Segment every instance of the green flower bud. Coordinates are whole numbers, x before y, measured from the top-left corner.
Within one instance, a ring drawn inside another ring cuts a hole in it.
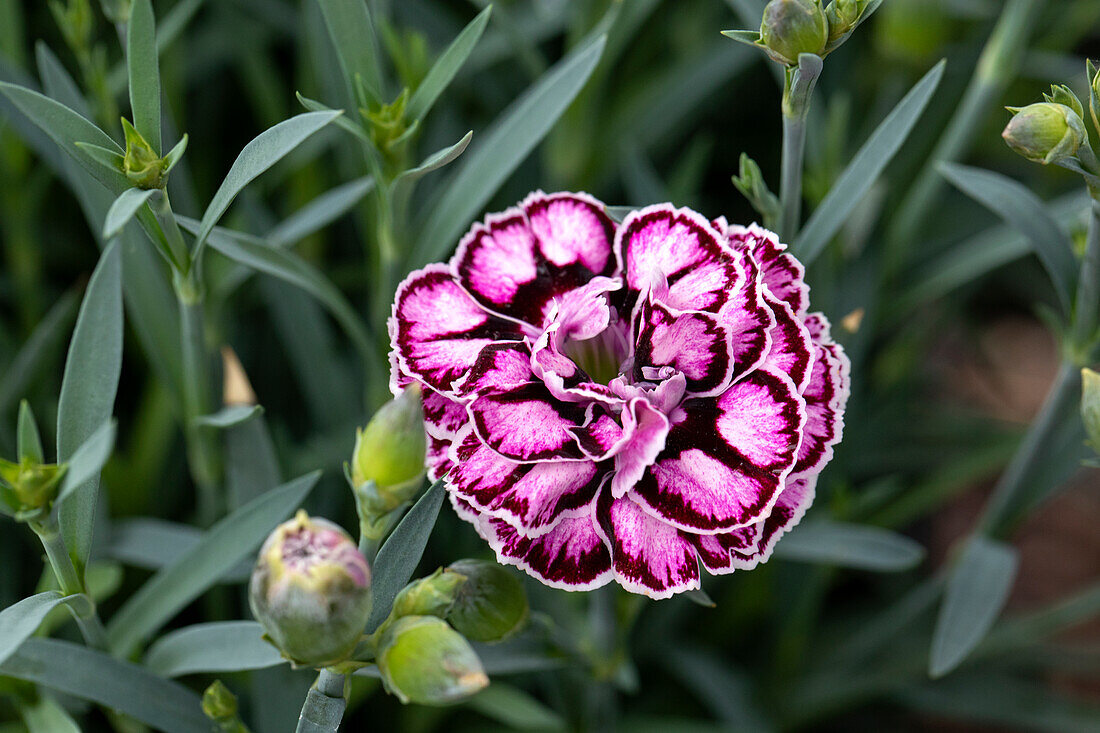
[[[1065,105],[1046,102],[1029,105],[1023,108],[1007,108],[1015,114],[1004,130],[1002,136],[1009,147],[1027,159],[1046,165],[1075,156],[1086,139],[1084,123],[1074,110]]]
[[[1088,368],[1083,368],[1082,373],[1082,392],[1081,413],[1089,443],[1095,451],[1100,452],[1100,374]]]
[[[400,591],[394,601],[391,615],[394,619],[406,616],[419,615],[436,616],[444,619],[455,600],[458,590],[467,580],[465,576],[457,572],[440,568],[431,575],[413,582]]]
[[[449,569],[466,577],[466,582],[459,586],[453,602],[445,618],[457,631],[470,640],[481,642],[497,642],[509,637],[522,627],[527,619],[529,609],[526,595],[518,578],[495,562],[466,559],[452,564]]]
[[[16,512],[31,512],[48,508],[56,497],[60,482],[67,468],[65,465],[41,464],[29,457],[25,457],[17,463],[0,459],[0,478],[5,488],[5,502]]]
[[[330,666],[347,658],[359,642],[371,609],[370,570],[367,562],[347,533],[337,525],[322,519],[312,519],[302,510],[295,518],[277,527],[263,544],[250,583],[250,604],[253,614],[262,625],[270,641],[295,665],[317,667]]]
[[[829,25],[820,0],[771,0],[765,8],[760,33],[760,41],[774,60],[789,66],[797,65],[799,54],[806,53],[822,55],[829,39]]]
[[[421,483],[424,474],[427,444],[420,388],[412,384],[400,396],[384,405],[377,411],[364,429],[358,431],[350,469],[352,485],[357,491],[363,488],[367,495],[362,497],[371,512],[379,515],[392,510],[412,498]],[[374,489],[365,489],[369,483],[373,483]]]
[[[165,184],[166,163],[129,121],[123,118],[122,123],[126,145],[126,149],[123,164],[123,172],[136,187],[144,189],[161,189]]]
[[[204,713],[214,724],[213,729],[219,733],[248,733],[248,729],[243,725],[238,716],[238,705],[236,696],[219,680],[215,680],[204,692],[202,698],[202,708]]]
[[[476,654],[464,637],[439,618],[432,616],[406,616],[395,621],[383,635],[376,660],[386,689],[405,703],[440,705],[459,701],[483,689],[489,681]]]
[[[1089,83],[1090,87],[1089,100],[1090,115],[1097,131],[1100,131],[1100,68],[1089,59],[1086,64]]]

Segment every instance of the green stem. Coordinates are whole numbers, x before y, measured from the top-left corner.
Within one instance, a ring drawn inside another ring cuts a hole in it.
[[[891,273],[904,265],[906,251],[920,230],[920,225],[929,209],[934,204],[944,182],[937,168],[941,162],[957,160],[967,149],[990,107],[1002,94],[1010,81],[1016,76],[1035,17],[1042,4],[1042,0],[1009,0],[980,56],[977,66],[959,105],[949,123],[902,202],[887,234],[887,265]]]
[[[160,193],[151,199],[150,204],[157,220],[164,234],[167,245],[167,250],[164,255],[176,272],[187,273],[191,267],[189,250],[185,242],[170,203],[169,197],[166,189],[161,189]]]
[[[780,192],[781,214],[779,233],[783,241],[793,241],[798,232],[801,218],[802,180],[804,160],[807,115],[813,90],[822,68],[821,58],[811,54],[801,54],[798,67],[792,67],[786,71],[782,107],[783,133]]]
[[[96,611],[94,602],[87,596],[83,580],[78,573],[68,552],[55,520],[48,519],[42,522],[31,522],[30,526],[40,539],[62,593],[66,596],[85,594],[86,603],[73,604],[69,607],[88,646],[100,650],[107,649],[106,633]]]
[[[1095,341],[1098,313],[1100,306],[1100,202],[1094,198],[1090,203],[1090,213],[1086,247],[1078,284],[1073,327],[1073,346],[1082,362],[1087,363]]]
[[[348,685],[345,676],[327,669],[322,669],[313,685],[308,692],[301,711],[296,731],[300,733],[336,733],[342,720],[347,702]]]

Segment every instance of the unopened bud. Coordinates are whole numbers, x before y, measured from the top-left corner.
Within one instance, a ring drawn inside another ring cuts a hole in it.
[[[0,459],[0,480],[4,488],[5,501],[15,512],[32,512],[49,507],[56,497],[60,482],[64,475],[67,466],[52,464],[41,464],[28,457],[24,457],[17,463]]]
[[[1082,392],[1081,413],[1089,444],[1098,452],[1100,452],[1100,374],[1088,368],[1083,368],[1082,373]]]
[[[461,634],[472,641],[487,642],[497,642],[509,637],[523,626],[528,616],[528,602],[521,583],[515,575],[496,563],[488,561],[465,559],[452,564],[449,569],[466,577],[466,582],[459,586],[453,602],[445,618]]]
[[[386,689],[405,703],[441,705],[459,701],[483,689],[489,682],[478,657],[465,638],[441,619],[433,616],[407,616],[396,620],[383,636],[379,648],[377,663]]]
[[[123,163],[123,172],[136,187],[144,189],[158,189],[163,187],[165,183],[164,179],[166,165],[160,156],[127,119],[123,118],[122,123],[125,138],[126,148]]]
[[[338,526],[324,519],[312,519],[302,510],[295,518],[277,527],[264,543],[250,581],[250,604],[254,615],[261,624],[270,640],[296,665],[318,667],[332,665],[345,659],[354,649],[363,634],[371,606],[370,571],[367,562],[347,533]]]
[[[846,39],[859,21],[867,4],[867,0],[833,0],[826,9],[826,15],[828,23],[829,33],[827,45],[830,49],[834,48]]]
[[[440,568],[431,575],[413,582],[400,591],[394,601],[391,615],[394,619],[406,616],[419,615],[427,615],[445,618],[454,603],[458,590],[466,581],[466,577],[460,573]]]
[[[411,385],[400,396],[380,407],[363,430],[358,431],[350,469],[352,484],[357,491],[372,483],[374,487],[367,498],[371,512],[381,514],[393,510],[412,497],[420,486],[425,470],[427,439],[424,426],[424,417],[419,386]]]
[[[759,39],[772,58],[781,63],[791,66],[796,65],[800,54],[805,53],[821,55],[825,50],[829,37],[829,25],[820,0],[771,0],[764,10]]]
[[[1002,133],[1005,142],[1016,152],[1031,161],[1048,164],[1075,156],[1086,139],[1084,123],[1074,110],[1063,104],[1045,102],[1032,104],[1022,108],[1008,108],[1015,114]]]
[[[1090,89],[1089,100],[1090,115],[1097,130],[1100,131],[1100,68],[1089,59],[1086,65]]]

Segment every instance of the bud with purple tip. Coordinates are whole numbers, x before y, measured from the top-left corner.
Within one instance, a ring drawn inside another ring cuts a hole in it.
[[[370,568],[353,541],[343,529],[327,520],[311,518],[302,510],[294,518],[277,527],[263,545],[250,582],[250,604],[254,615],[264,628],[269,638],[294,665],[317,667],[330,666],[346,659],[360,641],[371,607]]]

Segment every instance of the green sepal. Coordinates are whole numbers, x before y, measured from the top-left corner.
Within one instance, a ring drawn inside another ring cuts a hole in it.
[[[746,153],[742,153],[740,159],[740,167],[739,174],[732,177],[733,184],[761,216],[765,227],[769,229],[774,229],[778,223],[781,212],[781,205],[779,199],[769,188],[758,165]]]
[[[92,161],[114,172],[122,172],[125,159],[124,155],[117,152],[91,143],[81,142],[75,142],[74,145]]]
[[[29,404],[26,400],[21,400],[19,408],[17,430],[17,454],[20,461],[30,461],[37,464],[44,463],[45,459],[38,427],[34,416]]]

